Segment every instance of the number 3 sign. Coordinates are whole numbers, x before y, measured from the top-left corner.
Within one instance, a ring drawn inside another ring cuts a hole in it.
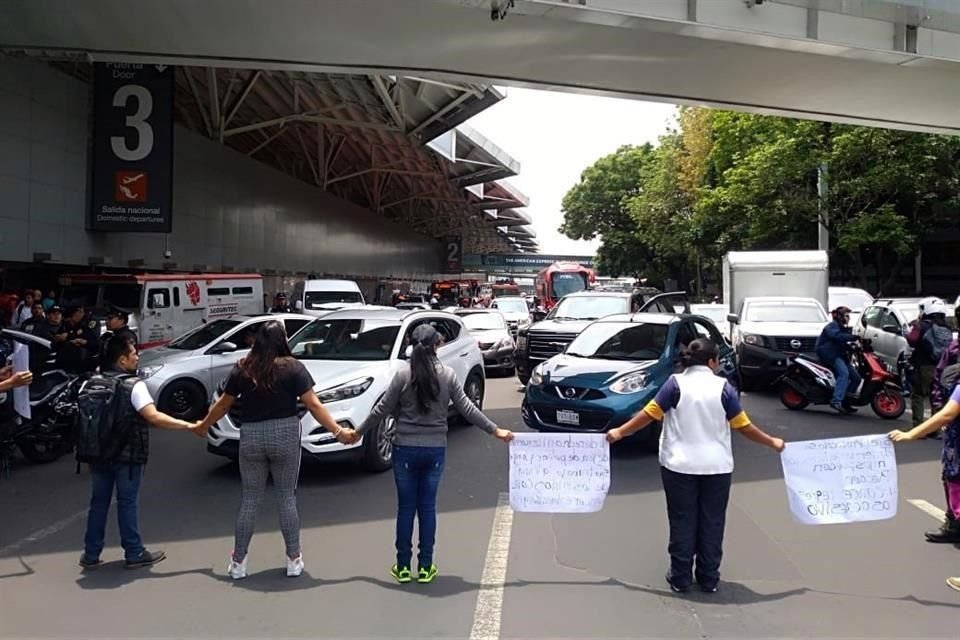
[[[164,65],[98,63],[95,68],[92,182],[91,204],[86,227],[93,231],[158,232],[170,233],[172,228],[173,97],[175,68]]]

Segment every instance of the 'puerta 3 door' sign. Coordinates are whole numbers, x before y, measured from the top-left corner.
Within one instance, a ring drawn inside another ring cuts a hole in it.
[[[92,181],[92,198],[87,227],[93,231],[146,232],[172,232],[172,192],[174,67],[164,65],[97,63],[95,68]]]

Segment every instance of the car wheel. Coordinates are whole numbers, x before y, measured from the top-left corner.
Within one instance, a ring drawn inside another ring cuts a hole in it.
[[[204,416],[207,410],[208,399],[205,391],[199,383],[187,380],[179,380],[169,384],[160,396],[158,407],[161,411],[175,418],[188,421],[194,421]]]
[[[381,472],[391,468],[394,447],[393,442],[396,432],[396,419],[392,416],[386,416],[374,431],[367,434],[364,439],[363,467],[372,472]]]
[[[482,375],[475,371],[468,377],[464,387],[464,392],[467,397],[478,409],[482,410],[483,404],[485,383]],[[469,424],[468,421],[458,414],[457,421],[460,424]]]
[[[751,392],[756,391],[757,387],[757,383],[753,379],[746,376],[741,373],[740,376],[740,385],[741,383],[740,392]]]

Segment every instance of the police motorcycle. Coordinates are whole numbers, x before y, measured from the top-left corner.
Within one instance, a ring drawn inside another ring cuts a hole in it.
[[[30,367],[34,374],[34,380],[28,389],[31,418],[25,418],[16,411],[14,396],[15,390],[0,393],[0,471],[9,468],[9,462],[17,448],[25,458],[35,463],[47,463],[55,461],[73,450],[73,428],[77,411],[77,399],[83,380],[81,376],[52,367],[53,359],[49,341],[22,332],[4,329],[0,335],[0,357],[5,366],[11,363],[17,342],[30,349]]]
[[[869,406],[879,417],[891,420],[899,418],[905,412],[906,404],[901,383],[904,371],[891,371],[873,351],[870,341],[858,339],[853,345],[851,356],[851,365],[860,375],[862,382],[859,392],[851,384],[843,404],[850,407]],[[789,359],[786,372],[776,381],[780,391],[780,401],[787,409],[799,411],[810,405],[829,405],[836,385],[836,379],[832,370],[818,361],[799,354]]]

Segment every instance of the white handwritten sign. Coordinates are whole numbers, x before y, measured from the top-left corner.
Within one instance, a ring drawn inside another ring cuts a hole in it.
[[[517,433],[510,445],[510,504],[514,511],[552,513],[586,513],[600,511],[610,486],[610,462],[609,447],[604,434],[573,434]]]
[[[834,524],[888,519],[897,515],[898,483],[894,445],[885,435],[818,440],[788,443],[781,457],[790,509],[795,519],[804,524]]]
[[[13,389],[14,403],[15,411],[24,418],[31,419],[32,415],[29,394],[29,386],[24,386]],[[29,371],[29,348],[20,342],[16,342],[12,358],[13,370],[14,373]]]

